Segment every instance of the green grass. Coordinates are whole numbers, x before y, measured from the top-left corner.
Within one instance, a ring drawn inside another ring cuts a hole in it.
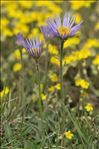
[[[46,148],[51,149],[71,148],[84,149],[98,149],[98,119],[98,113],[93,112],[92,115],[87,114],[89,113],[79,111],[79,115],[76,107],[72,109],[71,109],[67,106],[65,106],[64,116],[64,120],[62,114],[63,111],[62,108],[58,102],[52,107],[47,107],[46,109],[46,102],[43,108],[43,113],[42,120],[39,116],[38,112],[34,110],[34,106],[33,103],[29,102],[28,101],[21,105],[21,104],[17,102],[19,98],[17,98],[12,100],[8,99],[1,103],[5,106],[3,108],[3,105],[1,109],[2,119],[2,123],[1,132],[2,130],[1,136],[2,134],[1,141],[1,148],[4,149],[12,148],[17,149],[42,149]],[[70,140],[66,139],[63,135],[65,131],[70,130],[72,130],[74,135],[72,139],[73,140]],[[17,106],[16,104],[18,104],[18,108]]]

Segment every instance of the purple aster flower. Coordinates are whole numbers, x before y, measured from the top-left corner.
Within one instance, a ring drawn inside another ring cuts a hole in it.
[[[24,39],[21,33],[19,33],[17,34],[17,38],[16,42],[18,45],[22,45],[30,55],[36,58],[38,58],[40,55],[42,51],[42,49],[44,42],[40,42],[40,40],[38,36],[37,37],[35,41],[33,37],[30,41],[30,39]]]
[[[55,16],[54,19],[50,18],[47,19],[46,23],[47,23],[46,27],[43,27],[43,34],[45,34],[47,29],[49,32],[50,30],[49,35],[50,36],[54,36],[58,37],[62,39],[68,39],[66,38],[74,36],[76,32],[80,29],[82,22],[81,22],[76,25],[74,25],[75,21],[75,19],[73,16],[72,18],[70,14],[65,14],[63,18],[63,21],[61,21],[60,16]]]

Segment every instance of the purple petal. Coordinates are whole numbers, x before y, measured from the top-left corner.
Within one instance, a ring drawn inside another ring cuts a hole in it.
[[[41,54],[43,45],[44,45],[44,42],[41,42],[39,45],[38,52],[39,56]]]
[[[47,23],[52,25],[55,30],[57,27],[57,26],[53,19],[52,18],[48,18],[48,19]]]
[[[82,22],[80,22],[80,23],[76,25],[72,28],[71,27],[70,36],[73,36],[79,29],[80,31],[80,29]]]
[[[63,18],[63,26],[66,26],[67,21],[66,14],[65,14]]]
[[[60,16],[56,15],[55,16],[54,18],[56,23],[57,28],[58,28],[62,25],[61,24]]]
[[[69,14],[65,14],[63,20],[63,26],[70,28],[72,27],[75,21],[75,18],[74,17],[70,17],[72,16],[68,13]]]
[[[24,39],[21,33],[18,33],[16,37],[16,43],[19,45],[24,45],[22,46],[26,47],[26,44]]]
[[[29,39],[26,39],[27,46],[30,50],[31,47]]]
[[[32,56],[33,52],[31,51],[32,47],[32,46],[29,39],[26,39],[27,45],[27,49],[26,47],[27,52],[31,54]]]
[[[39,48],[40,42],[40,40],[38,36],[36,38],[36,48]]]
[[[28,52],[33,56],[34,54],[34,50],[32,49],[34,49],[33,45],[32,40],[29,39],[27,40],[28,44],[29,47],[27,51]]]
[[[44,36],[44,38],[50,38],[51,34],[51,32],[49,28],[47,27],[49,26],[43,26],[40,28],[42,33]]]
[[[52,36],[57,36],[58,33],[56,28],[55,30],[51,24],[49,25],[48,26],[48,30],[50,30],[50,34],[54,35]]]
[[[57,36],[58,32],[57,31],[57,26],[53,19],[49,18],[46,22],[47,23],[47,27],[51,33],[52,34],[54,35],[52,36]]]
[[[65,14],[63,20],[63,26],[69,27],[69,23],[71,18],[70,14]]]
[[[22,43],[21,42],[23,39],[23,37],[21,33],[18,33],[16,37],[16,44],[21,45]]]
[[[36,44],[34,40],[34,38],[32,38],[32,42],[33,48],[36,48]]]
[[[44,38],[48,38],[47,27],[48,26],[41,26],[40,28],[42,33],[44,36]]]
[[[29,45],[30,46],[27,42],[23,37],[21,33],[18,33],[17,35],[17,39],[16,43],[19,45],[22,45],[27,51],[28,53],[29,49]]]
[[[70,25],[69,26],[70,28],[74,25],[75,19],[74,17],[71,17],[71,19],[69,23]]]
[[[32,40],[28,39],[30,44],[30,47],[32,50],[33,46]]]

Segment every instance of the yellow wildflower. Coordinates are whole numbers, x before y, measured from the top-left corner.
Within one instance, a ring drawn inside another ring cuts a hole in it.
[[[14,58],[19,60],[21,57],[19,49],[16,49],[13,54]]]
[[[57,47],[53,45],[49,44],[48,49],[49,53],[55,55],[59,54],[58,53]]]
[[[66,131],[64,134],[67,139],[71,140],[73,136],[73,133],[70,131]]]
[[[85,89],[88,89],[89,85],[89,84],[86,80],[79,78],[75,80],[76,87],[77,86],[79,86]]]
[[[53,11],[54,14],[60,14],[62,11],[61,7],[60,7],[57,5],[52,5],[52,6],[48,8],[50,9],[48,10]],[[53,2],[53,4],[54,4],[54,3]]]
[[[37,28],[33,28],[31,31],[30,35],[29,33],[29,38],[32,38],[33,35],[34,39],[38,33],[39,35],[39,29]]]
[[[79,51],[81,52],[78,53],[79,61],[81,59],[85,59],[92,55],[92,52],[91,54],[90,50],[87,49],[83,49]]]
[[[76,18],[75,23],[79,23],[82,19],[81,15],[79,14],[81,13],[75,13],[74,16]]]
[[[37,1],[36,4],[37,6],[42,7],[47,7],[49,11],[53,11],[51,12],[58,14],[62,12],[62,10],[58,5],[54,5],[56,4],[52,2],[54,1],[43,1],[45,2],[41,1]]]
[[[49,93],[50,92],[54,92],[55,90],[54,86],[52,86],[48,88]]]
[[[91,62],[95,65],[99,65],[99,55],[96,55],[95,59]]]
[[[89,8],[91,5],[91,4],[95,2],[95,0],[89,1],[83,0],[78,2],[77,0],[75,1],[71,1],[73,0],[69,1],[71,2],[71,7],[73,10],[77,10],[83,7]]]
[[[24,48],[22,48],[22,53],[25,54],[26,53],[26,49]]]
[[[81,49],[80,51],[76,51],[74,54],[78,61],[79,60],[80,60],[88,58],[90,55],[91,57],[91,52],[89,50],[85,49]]]
[[[70,46],[79,44],[80,43],[80,39],[76,37],[73,37],[69,39],[64,42],[64,48],[70,47]]]
[[[21,10],[17,10],[17,11],[11,8],[7,8],[9,9],[7,10],[9,14],[9,17],[14,18],[16,17],[16,19],[20,19],[21,21],[22,17],[24,17],[24,16]]]
[[[60,90],[61,88],[60,82],[59,84],[58,82],[55,86],[55,89]]]
[[[53,82],[57,82],[58,81],[58,77],[56,73],[53,73],[50,77],[51,81]]]
[[[89,103],[87,103],[85,107],[85,110],[88,112],[93,111],[93,106]]]
[[[60,66],[60,62],[58,58],[54,57],[51,57],[50,62],[53,64],[58,66],[59,67]]]
[[[78,61],[84,59],[85,59],[92,55],[92,54],[89,50],[85,49],[81,49],[80,51],[75,51],[74,53],[74,51],[69,55],[64,57],[64,63],[69,64],[73,62]]]
[[[52,1],[44,1],[46,2],[41,1],[37,1],[36,4],[38,7],[46,7],[44,6],[48,7],[53,5]]]
[[[99,46],[99,40],[95,38],[91,38],[93,39],[88,39],[85,44],[84,43],[83,49],[88,49],[93,47],[98,48]]]
[[[19,2],[22,7],[23,8],[27,9],[32,8],[33,4],[33,1],[27,1],[29,2],[23,1],[19,1]]]
[[[20,30],[23,34],[27,34],[29,30],[28,24],[27,26],[25,23],[22,23],[18,22],[13,29],[13,33],[16,35]]]
[[[72,62],[77,60],[77,58],[71,54],[72,55],[66,56],[64,58],[64,63],[66,64],[70,64]]]
[[[1,34],[5,37],[9,37],[13,35],[12,31],[8,28],[7,27],[5,28],[1,31]]]
[[[1,22],[1,29],[5,28],[9,23],[9,21],[5,18],[2,17]]]
[[[1,92],[0,90],[0,98],[4,97],[5,94],[6,96],[9,92],[9,89],[6,85],[6,88],[5,86]]]
[[[17,63],[15,64],[14,64],[13,68],[13,72],[17,72],[21,70],[22,68],[22,64],[18,63]]]
[[[46,95],[42,93],[41,96],[41,100],[44,101],[46,100],[47,96]]]

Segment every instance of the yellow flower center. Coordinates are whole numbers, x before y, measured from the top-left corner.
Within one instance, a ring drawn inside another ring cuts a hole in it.
[[[58,31],[61,36],[68,35],[70,33],[70,29],[66,27],[62,26],[58,28]]]

